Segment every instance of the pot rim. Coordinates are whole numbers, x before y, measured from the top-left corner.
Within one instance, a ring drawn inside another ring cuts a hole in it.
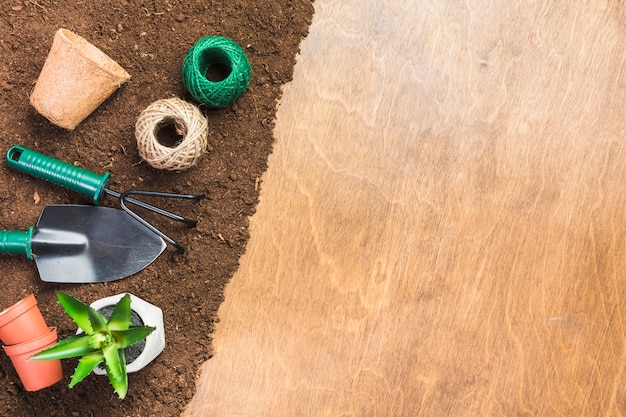
[[[15,356],[25,354],[34,351],[52,343],[57,340],[57,327],[49,327],[50,331],[46,334],[29,341],[22,343],[14,345],[4,345],[3,348],[8,356]]]
[[[37,305],[37,301],[33,293],[29,295],[0,312],[0,327],[4,326],[11,321],[23,314],[31,308]]]
[[[109,75],[117,79],[123,80],[120,84],[131,78],[126,70],[114,60],[104,52],[85,38],[70,30],[65,28],[60,28],[57,32],[58,36],[71,48],[82,57]]]

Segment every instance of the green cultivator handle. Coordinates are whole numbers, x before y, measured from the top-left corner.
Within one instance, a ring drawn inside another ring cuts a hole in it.
[[[101,202],[110,179],[110,173],[100,175],[79,167],[70,164],[21,146],[11,146],[7,152],[6,157],[7,164],[11,167],[31,175],[64,187],[89,197],[92,199],[93,204],[99,205]]]
[[[31,227],[26,231],[18,231],[0,230],[0,255],[20,255],[25,256],[29,259],[32,259],[31,244],[31,240],[35,227]]]

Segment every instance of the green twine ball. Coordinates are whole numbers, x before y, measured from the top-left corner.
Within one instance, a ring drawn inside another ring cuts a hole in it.
[[[199,39],[188,52],[183,62],[182,69],[183,83],[191,95],[198,101],[208,106],[220,108],[228,106],[240,97],[245,91],[249,85],[251,77],[251,67],[244,50],[235,42],[229,38],[218,36],[209,36]],[[207,73],[213,68],[219,68],[225,77],[221,80],[213,81],[207,78]]]

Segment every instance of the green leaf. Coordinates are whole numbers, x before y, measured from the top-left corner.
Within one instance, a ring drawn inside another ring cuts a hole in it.
[[[60,341],[53,346],[31,357],[34,360],[50,360],[71,358],[92,353],[96,351],[90,347],[89,340],[91,336],[83,334],[83,335],[71,336],[66,339]]]
[[[121,399],[124,399],[126,395],[128,387],[128,379],[126,371],[126,362],[123,349],[117,349],[114,344],[103,349],[106,370],[108,378],[115,391]]]
[[[107,323],[107,326],[111,331],[116,330],[126,330],[129,328],[131,320],[130,295],[126,294],[121,298],[115,306],[111,315]]]
[[[88,317],[92,327],[94,333],[109,333],[107,326],[106,320],[101,313],[100,313],[93,308],[88,306]]]
[[[93,334],[93,329],[89,317],[88,311],[90,307],[82,302],[63,292],[57,290],[56,294],[59,302],[67,313],[77,325],[80,328],[87,334]]]
[[[99,351],[83,356],[80,360],[76,368],[68,388],[73,388],[76,384],[80,382],[96,368],[103,360],[103,353],[100,351]]]
[[[112,336],[116,342],[117,347],[120,349],[130,346],[144,339],[156,329],[155,327],[147,326],[131,326],[128,330],[116,331],[111,331]]]

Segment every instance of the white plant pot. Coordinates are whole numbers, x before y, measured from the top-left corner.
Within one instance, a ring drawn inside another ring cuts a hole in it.
[[[156,358],[163,350],[165,346],[165,338],[163,316],[162,310],[158,307],[132,294],[129,294],[131,301],[130,306],[132,311],[138,314],[144,325],[156,327],[156,329],[145,339],[146,343],[144,348],[137,358],[127,365],[127,373],[131,373],[139,371]],[[90,305],[97,311],[108,306],[113,306],[127,293],[123,293],[97,300]],[[100,367],[96,367],[93,372],[99,375],[106,375],[105,370]]]

